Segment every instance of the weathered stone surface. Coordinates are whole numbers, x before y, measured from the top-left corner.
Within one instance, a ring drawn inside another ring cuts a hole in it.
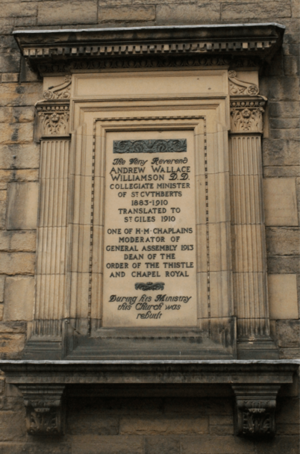
[[[276,437],[272,440],[264,441],[260,441],[262,442],[256,444],[257,448],[256,454],[264,454],[268,453],[277,454],[287,453],[292,454],[298,454],[299,450],[299,436],[288,437],[290,436],[284,436],[282,437]]]
[[[274,118],[270,119],[270,127],[273,129],[296,129],[300,127],[300,119],[298,118]]]
[[[294,255],[300,255],[300,232],[299,228],[279,227],[267,227],[266,231],[267,253],[271,256],[279,255],[283,256]]]
[[[108,7],[100,7],[98,13],[98,23],[113,22],[129,22],[150,21],[155,19],[155,6],[120,6],[116,8]]]
[[[144,448],[144,442],[143,437],[133,436],[97,436],[87,435],[85,436],[74,436],[72,442],[72,454],[81,454],[84,452],[91,454],[143,454]],[[88,445],[88,451],[86,448]]]
[[[299,165],[298,156],[299,147],[300,143],[294,140],[285,140],[263,139],[263,161],[264,165],[278,165],[295,166]]]
[[[0,18],[0,33],[10,33],[13,31],[14,27],[14,19],[11,18],[9,19]]]
[[[291,17],[291,10],[290,3],[283,3],[279,1],[270,1],[262,3],[257,2],[253,3],[244,3],[240,2],[230,3],[222,3],[221,14],[221,19],[227,20],[248,19],[268,19],[271,17],[275,17],[279,18],[284,17]]]
[[[299,129],[274,129],[270,131],[270,138],[277,139],[286,139],[284,140],[294,139],[299,140],[300,138],[300,136]]]
[[[207,23],[220,20],[220,4],[216,2],[211,3],[206,3],[198,5],[190,4],[175,4],[171,6],[166,4],[158,5],[156,9],[156,20],[157,24],[188,24]]]
[[[199,434],[208,433],[208,418],[178,419],[180,418],[172,419],[158,418],[160,419],[149,418],[145,419],[143,418],[135,419],[127,418],[120,421],[120,434],[141,435],[151,434],[156,435],[166,435]]]
[[[25,409],[21,412],[9,412],[11,411],[0,412],[0,441],[14,441],[21,440],[25,438],[26,429],[25,424]]]
[[[12,359],[20,359],[20,354],[24,348],[25,342],[25,334],[20,334],[4,333],[6,334],[0,332],[0,359],[4,359],[8,357]]]
[[[268,257],[267,260],[268,269],[268,273],[273,274],[298,274],[300,271],[299,257],[284,256],[281,256],[277,257]]]
[[[38,192],[39,187],[37,183],[33,182],[23,183],[10,183],[8,190],[7,217],[7,229],[35,229],[37,225]]]
[[[20,61],[20,56],[19,52],[13,51],[12,51],[8,53],[7,52],[0,54],[0,59],[1,69],[5,72],[10,73],[14,73],[19,71]],[[6,79],[16,79],[13,77],[8,77],[2,75],[1,80],[3,83],[8,82],[10,81]],[[14,80],[9,80],[12,81],[16,81]]]
[[[24,124],[20,123],[8,124],[2,123],[0,126],[0,144],[21,143],[28,143],[33,141],[33,125],[30,123],[26,123]]]
[[[264,189],[265,211],[265,221],[267,226],[278,226],[282,225],[287,226],[294,226],[298,225],[297,203],[296,194],[296,181],[292,178],[282,178],[280,179],[270,178],[268,179],[264,179]]]
[[[26,252],[16,252],[12,253],[4,252],[0,252],[0,273],[5,274],[11,275],[18,274],[34,274],[35,258],[35,254]]]
[[[299,93],[298,95],[299,86],[299,82],[297,77],[267,77],[261,78],[260,83],[260,90],[263,95],[267,97],[269,101],[294,101],[299,99]]]
[[[295,424],[277,424],[277,431],[276,431],[278,435],[299,435],[300,428],[298,423]]]
[[[0,302],[2,303],[4,300],[4,290],[5,280],[5,276],[0,276]]]
[[[34,107],[29,106],[29,107],[26,106],[22,107],[6,107],[0,110],[0,122],[11,123],[20,123],[33,122],[34,118]]]
[[[156,436],[154,437],[147,437],[145,440],[145,454],[180,454],[180,442],[179,438],[173,437],[160,437]]]
[[[119,417],[114,417],[108,416],[107,413],[103,414],[96,408],[90,408],[86,409],[74,411],[70,411],[68,419],[68,433],[75,435],[83,434],[84,435],[90,434],[99,435],[118,435],[119,431]]]
[[[33,144],[27,144],[21,145],[17,144],[5,146],[1,147],[0,154],[0,169],[38,169],[39,165],[39,145],[31,143]]]
[[[281,347],[294,348],[298,348],[300,345],[300,321],[292,320],[288,320],[284,321],[278,321],[276,327],[277,327],[277,331],[278,345]]]
[[[0,106],[22,106],[27,105],[31,106],[35,104],[39,100],[42,98],[42,83],[22,84],[14,84],[8,83],[0,85]]]
[[[97,0],[88,0],[83,3],[79,1],[71,1],[67,2],[61,1],[47,1],[40,3],[38,11],[38,25],[67,24],[97,24]]]
[[[184,398],[180,397],[176,399],[165,398],[165,412],[169,414],[176,414],[184,412],[188,412],[188,414],[198,415],[198,417],[202,417],[204,415],[232,415],[233,409],[229,399],[216,398],[210,397],[212,398],[203,399],[186,397]]]
[[[204,436],[185,437],[181,439],[181,454],[221,454],[256,454],[255,447],[255,442],[231,436],[221,436],[217,437],[213,435],[202,435]]]
[[[284,59],[284,74],[288,76],[294,76],[299,75],[299,62],[297,58],[298,57],[290,56],[286,56]]]
[[[295,101],[282,101],[280,102],[273,102],[269,103],[268,108],[269,106],[269,113],[270,117],[291,118],[298,118],[300,110],[300,106],[299,102]]]
[[[266,166],[268,167],[264,167],[263,172],[264,177],[267,178],[274,178],[295,177],[300,177],[300,166]]]
[[[291,0],[292,10],[292,17],[296,17],[299,18],[300,16],[300,6],[298,1],[296,0]]]
[[[65,442],[54,440],[49,437],[49,439],[45,437],[43,441],[39,440],[34,442],[18,443],[10,443],[0,444],[0,454],[72,454],[71,444]]]
[[[278,397],[277,409],[277,413],[276,418],[278,424],[291,424],[300,423],[300,410],[298,396],[294,398],[286,398]]]
[[[6,277],[5,294],[4,320],[8,321],[27,320],[29,321],[33,319],[33,309],[35,294],[35,282],[34,277],[28,276],[17,276],[13,277]]]
[[[300,348],[280,348],[279,351],[279,359],[290,359],[295,360],[293,359],[299,360],[300,356]]]
[[[297,290],[297,279],[296,275],[292,274],[280,274],[278,275],[270,275],[268,278],[269,302],[270,316],[271,319],[298,319],[299,315],[298,309]]]
[[[0,13],[0,17],[7,18],[23,17],[30,16],[35,16],[37,12],[37,3],[30,3],[29,2],[28,7],[24,8],[21,2],[15,3],[6,3],[6,2],[1,5]]]

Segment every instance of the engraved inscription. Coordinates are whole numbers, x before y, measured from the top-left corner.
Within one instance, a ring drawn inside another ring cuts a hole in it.
[[[190,131],[159,131],[113,132],[107,134],[106,157],[103,283],[103,327],[120,327],[193,326],[197,325],[196,296],[196,249],[194,137],[194,132]],[[117,150],[121,150],[122,157],[116,157]],[[131,153],[138,153],[138,157],[133,157]]]
[[[179,139],[175,140],[169,139],[171,140],[129,140],[113,141],[113,153],[162,153],[169,152],[167,153],[182,152],[187,152],[187,143],[186,139]]]

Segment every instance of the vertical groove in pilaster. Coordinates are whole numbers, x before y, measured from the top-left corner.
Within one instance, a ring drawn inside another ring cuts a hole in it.
[[[37,253],[36,290],[36,299],[33,329],[33,336],[61,336],[61,320],[63,316],[63,306],[65,295],[66,247],[67,219],[66,215],[67,205],[67,186],[69,155],[69,140],[44,140],[41,144],[40,187],[40,198]]]
[[[232,205],[231,203],[232,225],[232,230],[234,241],[233,264],[234,296],[235,311],[238,318],[238,337],[269,336],[269,318],[267,298],[266,271],[265,233],[262,197],[261,140],[260,135],[236,135],[231,138],[231,151],[230,156]]]

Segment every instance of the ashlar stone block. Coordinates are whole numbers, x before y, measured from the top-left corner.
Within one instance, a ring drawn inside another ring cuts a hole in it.
[[[283,274],[275,275],[276,274],[268,276],[269,299],[270,319],[297,319],[299,315],[298,311],[297,292],[297,276],[294,274]]]
[[[6,221],[7,229],[11,230],[18,229],[35,229],[37,225],[38,194],[38,188],[39,186],[37,182],[30,182],[26,183],[21,182],[19,183],[10,183],[8,190],[7,219]]]
[[[30,276],[15,276],[13,277],[7,277],[6,281],[5,292],[4,319],[8,321],[25,320],[32,320],[33,315],[34,293],[35,290],[34,277]]]
[[[264,180],[264,189],[265,211],[266,226],[294,226],[298,225],[296,190],[295,178],[269,178]]]

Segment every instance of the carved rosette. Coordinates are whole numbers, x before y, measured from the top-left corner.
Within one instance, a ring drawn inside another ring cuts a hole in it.
[[[276,398],[280,385],[252,385],[248,387],[244,385],[232,385],[236,398],[236,433],[238,436],[251,437],[270,437],[275,435],[275,420]]]
[[[28,434],[33,435],[62,435],[64,431],[64,413],[62,405],[62,398],[65,386],[61,385],[45,385],[41,386],[37,385],[26,385],[18,387],[23,394],[24,402],[26,409],[26,426]]]
[[[44,99],[36,104],[36,139],[39,140],[43,138],[62,138],[69,137],[69,112],[71,88],[71,76],[65,76],[65,81],[62,83],[48,88],[43,94]]]

